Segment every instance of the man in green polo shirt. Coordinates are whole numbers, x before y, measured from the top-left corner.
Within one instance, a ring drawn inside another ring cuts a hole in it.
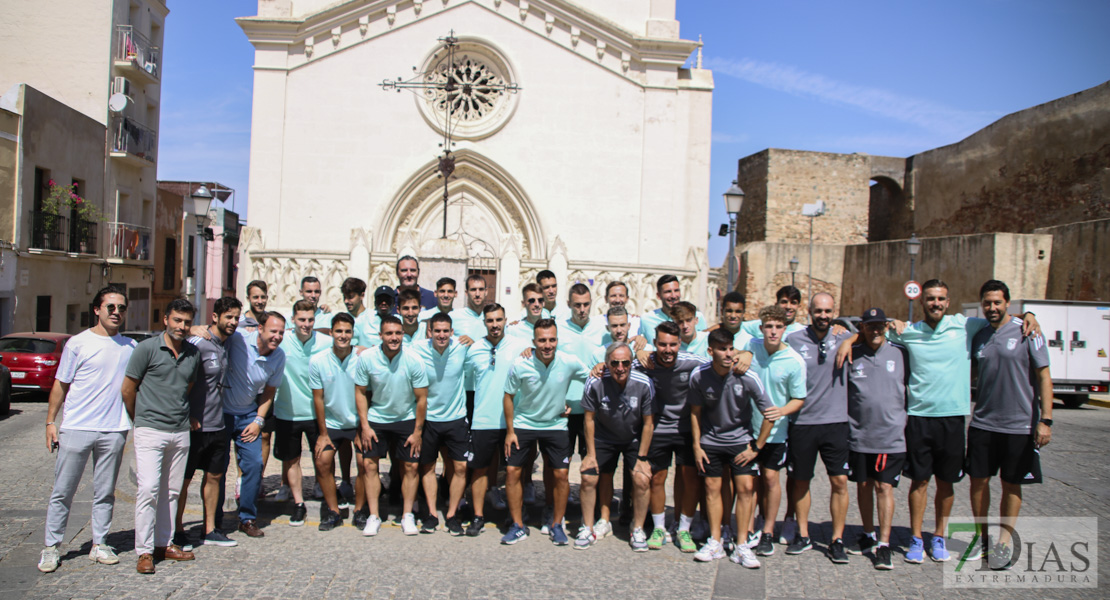
[[[182,298],[170,302],[163,319],[166,330],[162,335],[150,338],[137,345],[129,360],[121,392],[126,409],[135,424],[134,437],[136,475],[135,550],[138,556],[137,571],[143,574],[153,574],[155,560],[194,560],[194,555],[171,543],[177,504],[190,444],[190,430],[202,426],[198,420],[190,418],[189,392],[197,374],[200,358],[197,348],[186,340],[195,312],[191,303]]]
[[[333,342],[330,351],[314,353],[309,362],[308,386],[312,390],[314,414],[318,434],[314,448],[314,459],[317,479],[324,497],[321,509],[320,531],[330,531],[341,524],[339,497],[334,475],[335,454],[339,448],[352,446],[358,434],[358,417],[355,397],[354,374],[359,360],[351,345],[355,320],[349,313],[338,313],[332,318],[331,329]],[[354,512],[358,513],[365,503],[365,492],[361,484],[356,495]],[[360,460],[359,475],[361,482],[362,474]]]
[[[535,325],[543,316],[544,310],[543,306],[544,296],[538,284],[534,283],[528,283],[521,289],[523,310],[525,314],[524,319],[510,324],[506,330],[506,335],[530,342],[533,338],[533,332]]]
[[[403,328],[403,344],[408,345],[421,340],[427,339],[426,322],[419,320],[421,309],[419,291],[408,289],[401,291],[398,297],[398,313],[401,319]]]
[[[657,296],[661,303],[661,307],[641,315],[639,335],[644,337],[647,343],[653,343],[656,325],[665,321],[672,321],[671,311],[676,304],[682,300],[681,286],[677,277],[671,274],[667,274],[660,277],[656,282]],[[696,330],[701,331],[706,330],[708,325],[704,316],[700,311],[696,311],[697,319]]]
[[[787,285],[778,289],[776,293],[776,305],[783,309],[786,315],[786,329],[783,338],[797,331],[805,330],[805,326],[797,322],[798,309],[801,305],[801,291],[792,285]],[[762,337],[761,327],[762,323],[760,319],[745,321],[741,324],[741,331],[754,338]]]
[[[289,486],[279,490],[276,500],[285,501],[291,496],[294,502],[294,508],[289,522],[290,526],[302,526],[307,515],[302,489],[302,470],[300,464],[302,436],[306,438],[308,447],[315,448],[318,434],[313,406],[313,393],[309,386],[309,363],[313,355],[328,351],[333,343],[330,337],[318,331],[321,327],[316,323],[315,308],[308,300],[301,300],[293,305],[293,334],[284,337],[280,346],[286,357],[283,379],[274,401],[274,411],[276,419],[274,457],[282,461],[282,469]]]
[[[478,340],[487,334],[483,310],[486,304],[487,286],[485,278],[478,274],[471,274],[466,281],[466,304],[461,308],[451,311],[450,316],[452,320],[453,328],[457,335],[464,335],[474,340]],[[468,370],[465,376],[465,384],[468,422],[473,422],[475,395],[474,378],[472,373]]]
[[[571,451],[566,418],[570,411],[566,401],[566,391],[572,380],[585,381],[590,371],[577,357],[557,350],[558,330],[554,319],[541,319],[535,323],[533,340],[535,351],[531,358],[520,357],[516,359],[505,385],[504,406],[506,423],[505,452],[507,459],[506,489],[513,523],[509,531],[501,540],[503,544],[515,544],[528,536],[523,524],[523,492],[521,482],[522,468],[527,464],[530,453],[537,445],[555,471],[553,523],[549,526],[551,539],[557,545],[569,544],[563,523],[569,490],[568,475]]]
[[[403,334],[401,321],[392,315],[381,318],[381,345],[360,354],[354,379],[360,424],[359,446],[362,456],[365,489],[370,516],[362,533],[367,536],[377,535],[381,525],[378,505],[381,483],[379,476],[379,460],[389,454],[403,463],[401,488],[403,501],[402,531],[406,536],[419,534],[413,511],[418,484],[418,469],[427,404],[428,382],[423,363],[416,354],[403,348]]]

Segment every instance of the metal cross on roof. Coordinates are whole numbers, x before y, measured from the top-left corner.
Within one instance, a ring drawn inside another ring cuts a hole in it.
[[[445,92],[447,99],[444,103],[443,141],[439,144],[443,151],[439,158],[438,172],[444,181],[443,195],[444,209],[443,238],[447,237],[448,180],[455,168],[455,160],[451,152],[454,142],[454,131],[463,115],[477,104],[483,102],[482,97],[494,92],[516,93],[522,88],[514,82],[500,83],[484,79],[474,80],[467,76],[466,67],[456,62],[456,54],[459,49],[459,40],[452,29],[448,36],[437,39],[444,45],[432,58],[441,58],[428,71],[421,73],[413,66],[414,76],[406,81],[401,78],[384,80],[380,85],[384,90],[408,90],[418,93],[425,93],[432,90]]]

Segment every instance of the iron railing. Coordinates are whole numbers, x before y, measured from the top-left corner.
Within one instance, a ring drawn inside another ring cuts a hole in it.
[[[69,219],[65,216],[39,211],[32,211],[32,237],[30,247],[40,249],[64,251],[68,250]]]
[[[152,45],[149,39],[139,33],[130,25],[117,25],[117,42],[114,55],[115,61],[126,61],[136,68],[144,71],[157,80],[159,77],[159,48]]]
[[[132,118],[116,114],[112,119],[112,126],[113,138],[111,151],[126,153],[143,159],[152,163],[156,163],[157,133],[152,129],[141,124]]]
[[[150,228],[128,223],[114,222],[108,222],[108,233],[110,242],[108,252],[108,258],[114,258],[132,260],[149,260],[151,256],[151,232]]]

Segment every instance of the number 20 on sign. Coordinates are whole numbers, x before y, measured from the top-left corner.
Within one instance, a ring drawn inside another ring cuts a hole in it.
[[[904,286],[904,295],[911,300],[917,299],[922,294],[921,285],[915,281],[908,281]]]

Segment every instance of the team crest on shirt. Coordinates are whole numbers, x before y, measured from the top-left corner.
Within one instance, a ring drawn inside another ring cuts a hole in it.
[[[743,385],[741,384],[733,384],[733,391],[734,395],[739,396],[743,395]]]
[[[802,345],[798,350],[799,353],[803,358],[808,359],[809,357],[808,350],[808,346],[807,346]]]
[[[631,409],[636,409],[638,406],[638,396],[628,396],[627,401]]]
[[[1007,340],[1007,350],[1011,350],[1011,351],[1015,349],[1019,341],[1015,338],[1011,338]]]
[[[886,361],[886,370],[892,374],[895,370],[895,365],[896,367],[895,361],[891,360],[887,360],[889,361]]]
[[[689,377],[689,373],[687,372],[683,372],[679,373],[679,381],[684,383],[688,381]]]
[[[861,362],[856,364],[853,364],[852,368],[853,372],[853,377],[858,378],[866,378],[866,374],[864,372],[864,366]]]

